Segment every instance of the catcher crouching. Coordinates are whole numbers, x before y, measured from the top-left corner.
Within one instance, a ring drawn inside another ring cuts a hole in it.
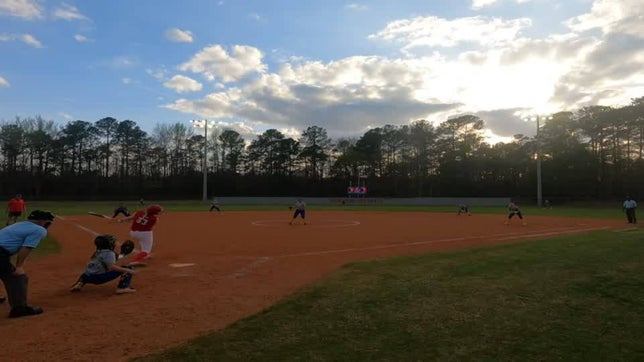
[[[77,292],[81,290],[85,284],[103,284],[111,281],[120,278],[117,286],[116,293],[121,294],[131,293],[137,291],[129,286],[135,271],[128,267],[117,265],[116,262],[120,257],[115,250],[117,246],[116,238],[112,235],[106,234],[97,236],[94,241],[96,248],[89,261],[84,272],[80,276],[71,289],[72,292]],[[126,240],[120,247],[120,254],[124,256],[131,253],[134,248],[134,243],[130,240]]]

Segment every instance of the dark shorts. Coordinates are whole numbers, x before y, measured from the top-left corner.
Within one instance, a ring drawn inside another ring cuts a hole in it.
[[[513,211],[510,211],[508,215],[508,219],[510,219],[515,215],[517,215],[520,219],[524,219],[523,218],[521,211],[517,210]]]
[[[11,211],[8,213],[9,217],[20,217],[22,215],[22,211]]]
[[[6,275],[8,275],[14,272],[15,268],[11,262],[11,256],[9,252],[5,249],[1,247],[0,248],[0,277],[2,277]]]
[[[298,210],[296,209],[294,213],[293,218],[297,218],[298,215],[302,215],[301,216],[304,220],[305,216],[305,210]]]

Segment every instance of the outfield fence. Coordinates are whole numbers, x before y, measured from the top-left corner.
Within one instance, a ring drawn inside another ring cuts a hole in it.
[[[483,198],[467,197],[459,198],[455,197],[433,198],[392,198],[350,197],[304,197],[301,199],[309,205],[363,205],[367,206],[371,205],[396,206],[453,206],[463,204],[474,206],[505,206],[510,202],[510,198],[497,197],[493,198]],[[280,205],[278,204],[291,205],[298,199],[294,197],[219,197],[218,200],[223,205]]]

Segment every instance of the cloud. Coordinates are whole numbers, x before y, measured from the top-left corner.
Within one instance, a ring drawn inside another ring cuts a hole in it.
[[[373,41],[385,41],[399,46],[404,56],[354,56],[323,62],[295,56],[282,56],[278,68],[269,70],[263,63],[261,51],[252,47],[233,46],[230,52],[218,45],[205,48],[178,69],[200,74],[217,86],[212,93],[192,99],[187,96],[167,102],[163,107],[180,112],[211,118],[239,118],[257,129],[275,128],[289,130],[303,129],[310,125],[326,127],[331,137],[360,135],[369,128],[387,124],[400,125],[422,118],[437,124],[455,115],[474,114],[485,120],[489,137],[511,137],[516,134],[534,135],[534,125],[522,121],[519,114],[544,113],[575,109],[588,104],[627,104],[629,99],[644,96],[644,30],[636,20],[643,13],[625,11],[638,8],[633,0],[596,0],[592,9],[565,22],[569,29],[532,38],[522,34],[533,22],[528,18],[511,19],[476,16],[448,20],[431,16],[395,20],[369,37]],[[431,51],[414,56],[410,50],[421,46]],[[247,51],[235,53],[239,47]]]
[[[160,68],[156,69],[151,69],[149,68],[145,70],[146,73],[152,77],[158,80],[162,80],[166,77],[167,71],[164,66]]]
[[[138,59],[134,57],[124,56],[117,56],[112,59],[107,65],[110,67],[119,69],[126,68],[131,68],[136,66],[140,63]]]
[[[500,0],[472,0],[472,2],[471,9],[476,10],[478,10],[485,7],[493,5],[500,2]],[[513,1],[519,4],[528,2],[533,0],[515,0]]]
[[[164,87],[172,89],[179,93],[199,91],[202,89],[202,84],[188,77],[180,75],[175,75],[169,81],[164,82]]]
[[[90,20],[84,15],[74,6],[66,3],[62,3],[60,7],[57,8],[53,11],[52,15],[54,19],[59,19],[68,21],[79,20]]]
[[[589,13],[583,14],[568,20],[564,23],[573,31],[578,32],[582,32],[594,29],[600,29],[605,33],[615,32],[637,36],[644,34],[644,15],[641,0],[595,0]]]
[[[187,62],[180,65],[178,69],[182,71],[188,71],[201,74],[207,79],[211,81],[218,79],[226,83],[238,81],[252,73],[261,73],[267,70],[267,66],[262,62],[263,54],[259,49],[253,47],[237,45],[233,46],[230,55],[221,45],[213,45],[203,49]]]
[[[193,42],[193,34],[191,31],[178,29],[179,28],[172,28],[165,31],[165,38],[170,41],[174,42],[185,43],[189,43]]]
[[[569,72],[560,78],[555,85],[552,102],[560,106],[577,107],[596,104],[612,105],[627,104],[630,99],[640,97],[644,94],[644,14],[642,10],[634,11],[632,9],[641,9],[640,1],[632,0],[596,0],[589,12],[569,19],[565,23],[577,38],[585,40],[587,44],[584,48],[577,48],[579,55]],[[595,30],[600,30],[599,36]]]
[[[472,3],[471,8],[476,10],[484,7],[489,6],[498,2],[500,0],[472,0]]]
[[[462,18],[451,20],[432,16],[392,21],[382,30],[375,34],[369,35],[369,39],[391,41],[404,44],[403,50],[408,51],[413,48],[420,47],[454,47],[464,43],[477,44],[483,46],[496,46],[508,44],[517,39],[523,29],[531,26],[531,20],[526,18],[507,20],[500,18],[489,18],[481,16]]]
[[[0,77],[0,87],[10,87],[10,86],[9,82],[6,79],[1,76]]]
[[[350,3],[345,6],[347,9],[359,11],[363,10],[367,10],[369,8],[365,5],[356,3]]]
[[[74,37],[75,40],[80,43],[87,42],[89,42],[92,41],[85,36],[80,34],[75,34]]]
[[[59,112],[59,115],[65,119],[68,120],[73,120],[74,118],[73,116],[67,113],[63,112]]]
[[[258,21],[262,21],[263,19],[259,14],[255,13],[251,13],[247,15],[249,16],[248,17],[254,20]]]
[[[36,38],[29,34],[12,34],[2,33],[0,36],[0,42],[15,41],[20,41],[28,45],[32,46],[36,48],[42,48],[42,44]]]
[[[39,1],[35,0],[0,0],[0,15],[5,15],[17,17],[22,18],[28,20],[38,19],[43,18],[43,11]]]
[[[385,124],[404,124],[423,117],[431,113],[454,108],[454,104],[431,103],[414,95],[426,67],[418,68],[425,60],[414,61],[413,65],[402,61],[392,61],[377,57],[352,57],[328,63],[306,62],[299,64],[285,64],[278,73],[264,73],[248,82],[241,88],[232,88],[209,94],[201,99],[191,100],[183,98],[166,105],[166,108],[211,118],[240,117],[265,126],[270,125],[283,129],[303,127],[307,125],[323,125],[331,130],[329,134],[341,135],[362,133],[371,126],[379,126]]]
[[[37,48],[42,48],[42,46],[41,42],[36,39],[36,38],[29,34],[23,34],[20,38],[20,40],[27,44]]]

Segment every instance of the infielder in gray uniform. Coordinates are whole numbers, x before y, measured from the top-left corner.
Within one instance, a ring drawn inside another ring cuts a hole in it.
[[[305,221],[306,213],[306,203],[301,199],[297,199],[296,203],[291,207],[289,207],[290,209],[295,208],[295,210],[292,219],[289,223],[291,226],[295,219],[299,216],[297,215],[301,216],[304,225],[306,225],[306,219]]]

